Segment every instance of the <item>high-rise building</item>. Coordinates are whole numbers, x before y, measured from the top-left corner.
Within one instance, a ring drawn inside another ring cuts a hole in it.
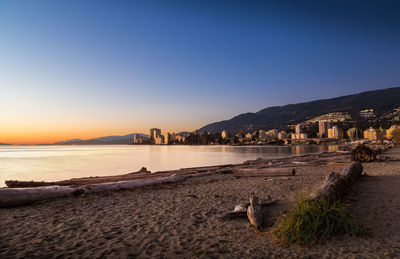
[[[134,139],[133,143],[136,144],[140,143],[139,142],[139,137],[141,137],[137,134],[134,134]]]
[[[343,135],[343,133],[341,129],[336,126],[333,127],[329,129],[328,130],[328,138],[333,139],[342,139]]]
[[[228,138],[228,134],[226,130],[223,130],[221,134],[222,139],[224,139],[224,140]]]
[[[352,128],[347,131],[347,132],[350,140],[354,140],[359,139],[361,134],[359,133],[361,133],[359,129],[357,128]]]
[[[319,120],[319,138],[324,138],[328,137],[328,130],[330,127],[330,122],[329,122],[325,120],[321,120],[320,122]]]
[[[152,140],[154,140],[159,137],[161,136],[161,129],[156,128],[151,128],[153,129],[150,129],[149,138],[150,142]]]
[[[164,136],[160,135],[156,137],[154,141],[154,145],[155,144],[159,145],[164,144]]]
[[[171,137],[172,137],[171,133],[165,133],[164,136],[164,144],[168,144],[167,145],[171,143]]]
[[[296,134],[300,135],[302,132],[301,128],[301,124],[297,124],[295,127],[295,134]]]

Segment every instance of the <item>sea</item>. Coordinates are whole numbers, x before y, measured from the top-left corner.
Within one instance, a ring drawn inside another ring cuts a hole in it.
[[[144,167],[151,171],[168,170],[201,166],[229,164],[236,164],[261,157],[267,159],[322,152],[340,149],[339,145],[304,145],[282,146],[220,146],[156,145],[74,145],[68,146],[44,145],[42,146],[0,146],[0,187],[5,187],[5,180],[42,181],[53,181],[69,179],[77,177],[102,176],[124,174],[137,171]]]

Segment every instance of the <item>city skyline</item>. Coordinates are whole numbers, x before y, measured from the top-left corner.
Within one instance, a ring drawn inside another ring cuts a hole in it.
[[[334,1],[301,1],[233,1],[229,4],[225,1],[118,1],[114,2],[102,1],[37,1],[1,1],[0,6],[0,92],[1,99],[0,142],[15,144],[33,144],[50,143],[75,138],[87,139],[109,135],[122,135],[134,132],[145,133],[152,127],[159,127],[168,132],[192,131],[212,122],[228,119],[245,112],[256,112],[267,107],[329,98],[371,90],[399,86],[400,55],[399,4],[395,1],[369,1],[347,3]]]

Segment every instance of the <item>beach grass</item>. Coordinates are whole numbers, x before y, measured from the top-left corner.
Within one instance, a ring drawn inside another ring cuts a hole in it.
[[[318,243],[321,243],[332,237],[345,234],[353,236],[358,235],[368,234],[369,231],[362,227],[352,218],[347,204],[341,201],[338,201],[330,203],[323,199],[310,199],[299,196],[293,209],[288,212],[288,214],[280,220],[274,228],[273,231],[279,242],[284,245],[297,244],[301,246],[306,246]]]

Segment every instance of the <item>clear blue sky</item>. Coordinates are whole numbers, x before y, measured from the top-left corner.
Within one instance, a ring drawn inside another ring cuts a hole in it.
[[[147,132],[148,128],[156,126],[169,131],[193,130],[212,122],[230,118],[240,113],[257,111],[266,107],[332,97],[376,89],[400,86],[400,1],[392,1],[162,1],[4,1],[0,0],[0,119],[0,142],[27,143],[38,143],[75,137],[88,137],[135,132]]]

